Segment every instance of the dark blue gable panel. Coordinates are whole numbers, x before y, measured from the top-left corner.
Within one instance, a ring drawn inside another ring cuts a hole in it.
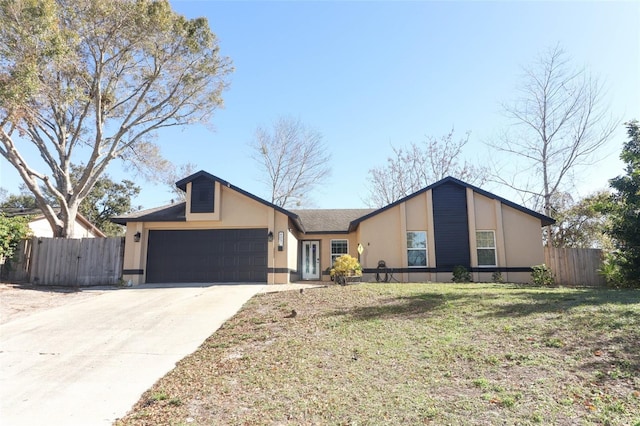
[[[432,191],[434,226],[435,255],[437,268],[447,268],[461,265],[470,268],[470,254],[467,210],[466,191],[464,187],[451,182],[435,187]]]
[[[191,204],[191,213],[210,213],[214,212],[214,181],[210,180],[205,177],[199,177],[192,181]]]

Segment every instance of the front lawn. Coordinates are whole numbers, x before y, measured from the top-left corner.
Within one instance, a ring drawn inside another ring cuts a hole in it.
[[[193,354],[182,360],[173,371],[156,383],[118,425],[314,425],[469,424],[640,425],[640,291],[544,288],[486,284],[361,284],[257,295]]]

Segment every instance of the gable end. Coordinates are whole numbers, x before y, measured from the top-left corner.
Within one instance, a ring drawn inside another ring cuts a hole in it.
[[[204,177],[198,177],[192,181],[191,192],[191,198],[190,209],[191,213],[210,213],[214,212],[214,196],[215,186],[213,181]]]

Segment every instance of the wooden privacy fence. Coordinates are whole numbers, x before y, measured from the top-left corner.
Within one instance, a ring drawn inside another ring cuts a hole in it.
[[[555,280],[556,284],[570,286],[590,286],[595,287],[602,286],[606,286],[606,279],[597,271],[602,267],[603,259],[603,255],[602,250],[598,249],[572,248],[553,248],[545,247],[544,251],[545,259],[545,264],[550,267],[555,276]]]
[[[81,239],[41,238],[35,238],[27,241],[20,254],[14,261],[15,267],[15,279],[21,275],[28,279],[30,283],[41,285],[78,286],[113,285],[118,284],[121,278],[124,253],[124,238],[85,238]]]

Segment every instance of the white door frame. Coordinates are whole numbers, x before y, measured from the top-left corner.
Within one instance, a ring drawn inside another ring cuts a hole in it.
[[[302,280],[317,280],[321,279],[320,260],[320,240],[309,240],[307,241],[302,241]]]

